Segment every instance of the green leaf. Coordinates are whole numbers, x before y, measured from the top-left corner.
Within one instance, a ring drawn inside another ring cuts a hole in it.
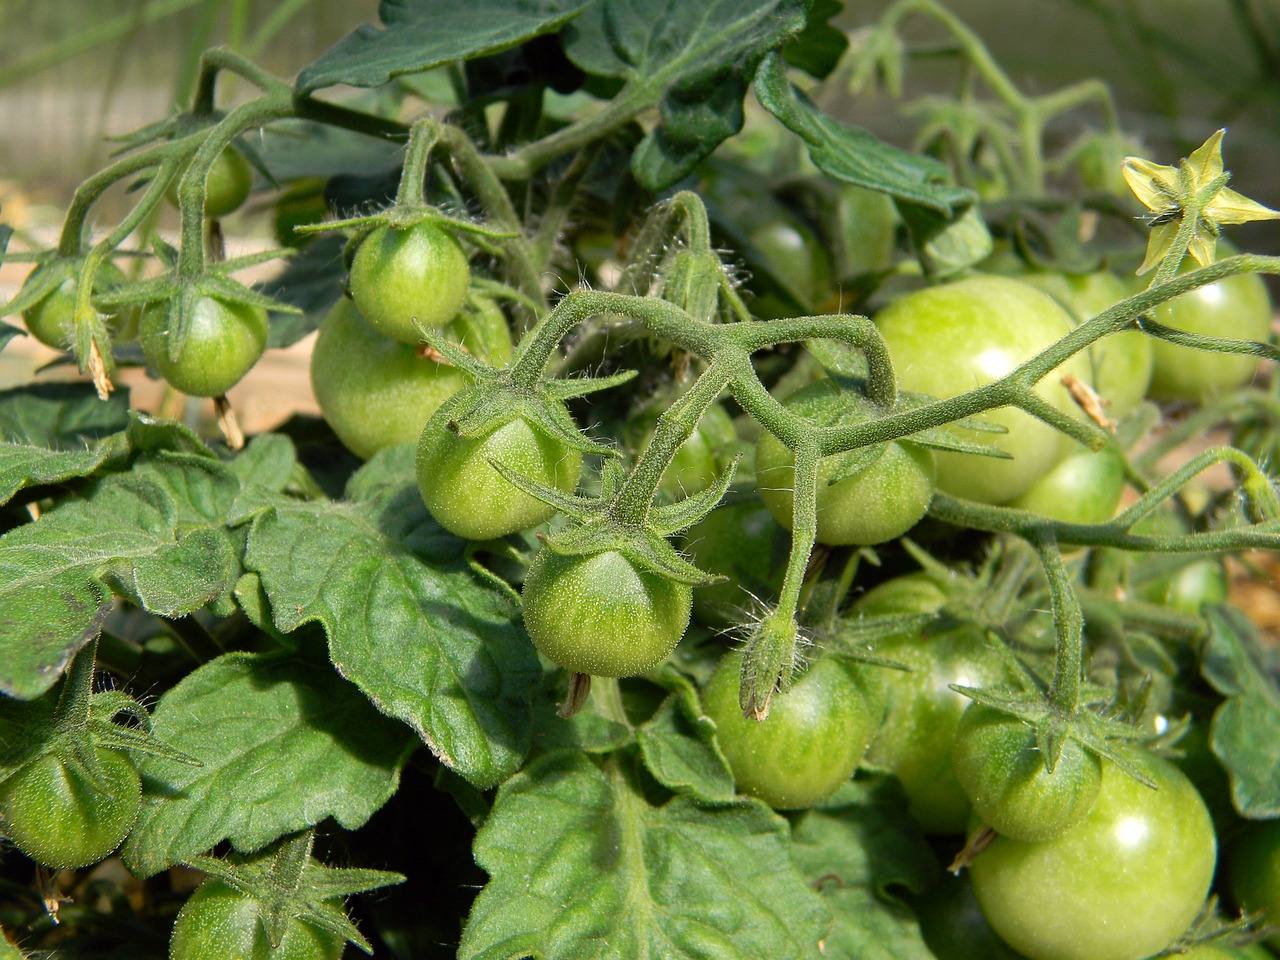
[[[1280,686],[1260,668],[1253,652],[1261,644],[1253,625],[1241,611],[1227,606],[1215,606],[1204,609],[1210,629],[1202,654],[1201,672],[1207,681],[1226,698],[1216,710],[1210,728],[1210,746],[1228,773],[1235,808],[1247,819],[1272,819],[1280,817],[1280,732]]]
[[[20,336],[27,336],[26,331],[7,323],[0,322],[0,350],[3,350],[6,345],[13,339]]]
[[[162,697],[153,714],[153,732],[163,742],[201,761],[200,767],[150,755],[140,765],[144,786],[141,815],[122,852],[130,871],[143,878],[204,852],[226,838],[240,852],[256,851],[283,835],[310,827],[331,816],[348,831],[360,827],[396,791],[401,767],[416,743],[404,726],[378,714],[357,689],[324,664],[308,663],[292,653],[267,655],[233,653],[204,664]]]
[[[741,130],[743,119],[742,99],[763,55],[783,44],[804,27],[807,4],[802,0],[704,0],[698,4],[673,0],[600,0],[564,30],[565,51],[571,60],[589,74],[625,79],[628,91],[621,96],[659,105],[660,124],[646,136],[632,157],[632,170],[641,184],[659,191],[686,176],[725,139]]]
[[[215,462],[187,455],[166,464],[147,464],[131,472],[112,475],[99,482],[82,500],[67,500],[35,521],[13,530],[0,539],[0,692],[25,699],[41,695],[54,684],[75,652],[96,635],[111,604],[113,589],[149,612],[163,616],[185,616],[227,592],[234,582],[237,569],[230,533],[211,519],[218,507],[209,500],[219,486],[223,503],[229,503],[235,481]]]
[[[398,75],[422,71],[440,65],[500,52],[540,35],[555,31],[590,5],[590,0],[381,0],[378,16],[386,29],[364,23],[300,73],[296,86],[303,93],[340,84],[362,87],[378,86]]]
[[[825,115],[788,81],[781,58],[774,54],[763,61],[755,79],[755,92],[760,104],[808,145],[810,158],[819,169],[836,180],[853,184],[931,209],[951,218],[976,201],[973,191],[947,183],[948,171],[940,162],[905,152],[882,142],[868,131],[839,122]]]
[[[833,960],[933,960],[912,910],[892,895],[894,887],[922,893],[936,877],[939,867],[922,833],[906,814],[906,800],[893,777],[859,775],[822,807],[803,814],[795,826],[793,849],[802,874],[822,891],[835,917],[835,925],[824,943],[824,957]]]
[[[657,806],[639,789],[625,756],[616,754],[599,764],[578,752],[544,756],[504,784],[473,848],[477,862],[492,878],[474,903],[457,956],[463,960],[495,960],[518,957],[633,960],[638,957],[698,957],[704,960],[786,960],[815,958],[829,919],[821,901],[798,876],[788,850],[786,821],[756,802],[707,809],[684,795]]]
[[[50,382],[34,384],[0,392],[0,439],[7,443],[18,442],[57,449],[83,449],[87,443],[124,430],[129,426],[129,393],[127,389],[112,394],[107,401],[101,401],[91,383]]]
[[[253,520],[245,557],[246,568],[256,571],[270,601],[275,625],[286,634],[311,621],[320,622],[329,637],[329,654],[341,674],[356,684],[379,710],[412,726],[441,761],[480,787],[494,786],[517,769],[530,748],[531,692],[541,672],[532,646],[512,621],[515,612],[506,596],[476,578],[459,559],[462,543],[439,528],[427,513],[411,477],[412,447],[383,451],[352,478],[346,502],[308,503],[282,497],[252,505]]]
[[[844,10],[843,0],[812,0],[808,21],[804,29],[783,50],[783,58],[790,65],[803,70],[818,79],[824,79],[834,70],[849,44],[849,40],[844,31],[828,22]]]
[[[292,441],[283,435],[271,433],[256,436],[227,465],[229,469],[239,480],[243,487],[253,486],[276,492],[282,492],[291,481],[297,462],[296,452]]]
[[[703,802],[723,803],[735,800],[736,794],[733,777],[713,740],[714,724],[678,694],[669,696],[650,719],[637,730],[637,737],[647,768],[660,783],[678,793],[686,793]]]

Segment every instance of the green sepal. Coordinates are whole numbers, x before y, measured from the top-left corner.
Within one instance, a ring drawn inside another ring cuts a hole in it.
[[[673,504],[658,506],[651,511],[651,527],[662,536],[674,536],[693,526],[716,508],[727,492],[742,458],[739,453],[719,475],[712,485]]]
[[[430,347],[443,358],[444,362],[457,368],[476,382],[496,378],[497,370],[491,365],[465,350],[442,335],[438,329],[429,327],[415,320],[415,327],[422,341]]]
[[[638,372],[634,370],[625,370],[606,377],[579,377],[549,380],[544,383],[547,396],[561,401],[587,395],[622,385],[634,379]]]

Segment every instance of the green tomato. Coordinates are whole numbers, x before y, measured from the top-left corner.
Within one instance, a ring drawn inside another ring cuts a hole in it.
[[[187,335],[179,360],[173,361],[168,356],[169,342],[170,306],[168,301],[151,302],[143,311],[139,325],[139,339],[148,364],[175,388],[191,396],[214,397],[223,395],[244,377],[261,356],[265,348],[268,326],[266,312],[259,307],[204,296],[197,301],[189,319]]]
[[[293,183],[276,201],[274,207],[274,230],[277,242],[283,247],[300,248],[314,238],[314,234],[298,233],[296,228],[319,224],[329,216],[330,211],[325,196],[325,181],[321,178],[306,178]]]
[[[1123,419],[1141,403],[1151,382],[1154,360],[1154,339],[1140,330],[1127,330],[1107,337],[1091,345],[1088,352],[1093,388],[1108,405],[1107,414],[1115,420]],[[1020,274],[1018,278],[1054,296],[1073,316],[1077,324],[1083,323],[1130,295],[1129,285],[1114,273],[1103,270],[1085,274],[1069,274],[1035,271]]]
[[[1031,511],[1053,519],[1069,523],[1090,524],[1104,522],[1114,516],[1123,494],[1125,477],[1123,457],[1116,447],[1110,445],[1098,451],[1078,447],[1021,495],[1010,502],[1009,506]]]
[[[346,447],[365,460],[384,447],[417,440],[431,414],[469,382],[458,368],[419,356],[417,348],[383,336],[365,320],[352,300],[344,297],[337,302],[321,325],[310,360],[311,384],[323,416]],[[512,344],[504,315],[491,301],[485,301],[476,313],[462,312],[445,329],[446,336],[491,362],[500,363],[510,359]]]
[[[1227,865],[1229,885],[1236,903],[1243,911],[1266,911],[1266,921],[1273,926],[1280,921],[1280,821],[1273,820],[1249,825],[1232,845]],[[1280,933],[1274,933],[1267,941],[1274,949],[1280,949]]]
[[[209,219],[219,219],[239,209],[247,199],[252,189],[252,171],[248,162],[234,147],[227,147],[218,156],[210,167],[206,181],[204,216]],[[178,206],[178,184],[187,169],[186,165],[169,186],[166,196],[174,206]]]
[[[855,474],[837,479],[847,458],[862,456],[866,450],[824,457],[818,465],[817,542],[833,545],[869,545],[888,541],[904,534],[925,515],[934,491],[934,459],[931,451],[908,443],[890,442],[883,445],[879,457]],[[794,456],[773,434],[764,433],[756,448],[756,476],[761,498],[782,527],[793,528]],[[842,391],[832,380],[822,380],[804,387],[786,399],[785,406],[792,412],[820,426],[846,425],[868,420],[868,403],[856,394]]]
[[[998,380],[1069,333],[1073,325],[1071,317],[1053,298],[1028,285],[1006,277],[977,276],[913,292],[891,303],[874,318],[886,340],[901,389],[946,399]],[[1013,457],[1007,460],[950,452],[936,452],[938,489],[954,495],[992,504],[1006,503],[1026,491],[1068,453],[1073,441],[1020,410],[1003,408],[980,415],[980,419],[1009,430],[1003,434],[949,427],[959,438],[994,446]],[[1082,415],[1061,380],[1067,373],[1089,383],[1088,359],[1078,355],[1043,378],[1035,391],[1050,405],[1073,416]]]
[[[893,201],[887,194],[843,183],[837,190],[836,217],[839,229],[838,260],[841,277],[852,277],[887,270],[893,265],[896,243],[896,230],[899,219]]]
[[[749,230],[748,238],[756,254],[763,260],[763,266],[802,304],[812,306],[825,296],[831,287],[831,261],[817,235],[806,225],[793,216],[780,215],[766,220]]]
[[[705,625],[718,629],[746,623],[751,607],[774,600],[780,589],[791,540],[761,501],[751,500],[718,507],[684,533],[683,547],[692,563],[707,572],[725,577],[724,581],[694,589],[693,615]]]
[[[80,868],[102,860],[118,847],[137,819],[141,801],[141,780],[130,758],[122,752],[104,747],[94,748],[103,778],[99,781],[89,777],[80,766],[53,752],[36,756],[0,782],[0,834],[10,839],[21,851],[37,863],[60,869]]]
[[[951,683],[977,687],[998,686],[1011,680],[1003,661],[978,627],[966,625],[933,634],[903,633],[878,641],[874,653],[909,667],[909,672],[886,669],[877,672],[885,707],[884,721],[868,752],[867,763],[893,772],[901,783],[909,801],[908,811],[928,834],[963,833],[971,812],[970,802],[956,775],[952,760],[953,741],[959,720],[971,701],[950,688]],[[875,615],[934,612],[940,608],[947,597],[925,574],[912,574],[878,585],[854,604],[854,614]]]
[[[414,345],[420,340],[414,320],[428,327],[439,328],[450,322],[462,306],[470,284],[470,271],[466,255],[458,241],[446,228],[435,222],[425,221],[403,230],[383,225],[376,228],[359,244],[352,262],[350,280],[351,295],[368,321],[384,335]]]
[[[1133,758],[1158,787],[1152,790],[1108,762],[1103,765],[1101,787],[1092,811],[1080,824],[1055,839],[1031,843],[998,836],[974,861],[971,870],[974,888],[986,917],[1001,938],[1032,960],[1140,960],[1164,949],[1186,930],[1203,905],[1216,865],[1216,841],[1208,812],[1194,787],[1174,765],[1155,756],[1134,754]]]
[[[1004,835],[1018,840],[1045,840],[1062,834],[1083,820],[1093,807],[1101,782],[1101,762],[1074,740],[1067,741],[1052,774],[1045,768],[1044,756],[1038,748],[1034,729],[1019,719],[979,703],[971,703],[958,721],[953,746],[953,763],[956,776],[982,822]]]
[[[796,809],[811,806],[827,798],[852,776],[875,731],[879,713],[857,666],[827,656],[813,664],[788,689],[774,695],[767,720],[746,719],[738,702],[742,654],[734,651],[724,655],[702,693],[703,710],[716,723],[716,740],[731,769],[739,789],[778,809]]]
[[[1242,274],[1201,287],[1160,305],[1154,312],[1154,319],[1161,324],[1189,333],[1267,342],[1271,339],[1272,308],[1264,282],[1257,274]],[[1257,357],[1201,351],[1156,339],[1154,343],[1154,367],[1150,390],[1152,397],[1202,403],[1249,383],[1257,371],[1260,361]],[[1186,272],[1197,265],[1187,260],[1179,272]]]
[[[692,588],[643,569],[618,551],[608,550],[591,554],[563,556],[544,546],[531,564],[522,587],[523,619],[531,639],[544,656],[570,671],[589,675],[619,677],[639,675],[663,663],[688,628],[692,603]]]
[[[169,960],[338,960],[344,951],[345,940],[339,935],[294,917],[285,920],[281,942],[273,947],[268,937],[266,926],[266,905],[261,901],[236,889],[220,879],[211,878],[206,880],[186,902],[178,914],[170,940]]]
[[[74,313],[79,281],[77,275],[70,275],[38,302],[23,312],[23,319],[31,335],[45,345],[58,350],[68,349],[73,336]],[[118,288],[126,282],[125,274],[111,262],[104,262],[97,269],[94,282],[95,294]],[[41,272],[55,267],[52,263],[36,267],[27,282],[35,281]]]
[[[415,472],[425,505],[439,524],[454,534],[472,540],[490,540],[532,527],[552,518],[555,509],[519,489],[500,474],[489,462],[493,460],[539,483],[569,493],[574,492],[581,474],[582,454],[558,438],[547,435],[518,415],[482,436],[461,437],[448,425],[454,407],[465,391],[443,404],[428,420],[418,441]]]

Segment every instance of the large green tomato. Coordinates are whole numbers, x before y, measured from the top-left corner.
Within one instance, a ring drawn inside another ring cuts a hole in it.
[[[383,334],[406,343],[416,344],[420,340],[414,321],[438,329],[450,322],[462,306],[470,284],[470,271],[466,254],[453,234],[436,222],[424,221],[402,230],[383,225],[376,228],[361,242],[352,261],[350,279],[351,295],[368,321]]]
[[[591,554],[563,556],[544,546],[531,564],[522,587],[522,604],[525,626],[536,647],[544,656],[570,671],[589,675],[619,677],[638,675],[659,665],[672,651],[689,626],[692,588],[643,569],[615,549]]]
[[[768,717],[763,721],[745,718],[738,702],[742,655],[737,651],[724,655],[702,694],[703,709],[716,724],[716,739],[732,771],[738,788],[778,809],[796,809],[814,805],[832,794],[851,777],[876,729],[879,712],[858,667],[828,656],[813,664],[789,689],[774,695]]]
[[[1190,333],[1268,342],[1271,337],[1272,308],[1264,282],[1257,274],[1243,274],[1201,287],[1160,305],[1154,312],[1156,322]],[[1154,368],[1150,391],[1153,397],[1201,403],[1246,384],[1254,377],[1260,362],[1257,357],[1201,351],[1156,339],[1154,343]],[[1186,272],[1196,265],[1188,260],[1180,272]]]
[[[267,315],[261,307],[219,300],[211,296],[204,296],[197,301],[191,315],[186,339],[178,360],[171,360],[168,353],[171,315],[168,301],[149,303],[143,311],[139,326],[139,338],[147,362],[172,386],[191,396],[214,397],[223,395],[244,377],[263,353],[268,331]]]
[[[960,718],[972,701],[949,688],[951,684],[981,687],[996,686],[1010,681],[1002,659],[978,627],[966,625],[934,634],[904,633],[878,641],[874,653],[909,667],[909,672],[886,669],[877,671],[886,706],[882,725],[867,754],[867,762],[896,774],[909,800],[908,811],[929,834],[952,834],[964,832],[972,806],[955,773],[952,760],[953,741]],[[946,598],[942,590],[924,574],[912,574],[880,584],[860,598],[854,607],[855,614],[874,615],[923,613],[939,610]]]
[[[352,300],[343,296],[321,324],[310,360],[311,384],[323,416],[346,447],[364,459],[386,446],[417,441],[430,415],[469,381],[459,369],[418,355],[417,348],[383,336],[365,320]],[[445,329],[445,335],[493,363],[509,360],[512,348],[508,328],[502,312],[488,301],[476,313],[462,312]]]
[[[1112,419],[1121,420],[1141,404],[1151,380],[1154,360],[1153,338],[1139,330],[1127,330],[1106,337],[1092,345],[1088,352],[1093,388],[1108,405],[1107,412]],[[1040,271],[1028,272],[1017,277],[1050,294],[1066,307],[1078,323],[1083,323],[1131,294],[1129,286],[1113,272],[1103,270],[1085,274],[1068,274]]]
[[[1204,904],[1216,863],[1216,842],[1210,816],[1194,787],[1173,764],[1152,755],[1133,755],[1157,788],[1152,790],[1108,762],[1103,765],[1102,784],[1092,811],[1081,823],[1056,839],[1030,843],[999,836],[974,859],[971,869],[975,892],[991,925],[1004,940],[1032,960],[1141,960],[1164,949],[1186,930]]]
[[[886,340],[901,388],[946,399],[998,380],[1069,333],[1073,326],[1072,318],[1052,297],[1026,284],[1006,277],[977,276],[910,293],[888,305],[874,319]],[[960,438],[992,445],[1013,457],[1009,460],[947,452],[936,453],[938,488],[948,493],[986,503],[1006,503],[1027,490],[1068,452],[1073,441],[1020,410],[1003,408],[980,415],[984,421],[1008,428],[1003,434],[949,427]],[[1088,358],[1079,354],[1041,380],[1036,392],[1053,407],[1074,416],[1083,416],[1061,380],[1066,373],[1090,383]]]
[[[934,493],[934,459],[931,451],[904,441],[884,443],[880,456],[858,472],[834,481],[847,458],[858,456],[859,452],[827,456],[818,463],[817,514],[817,541],[830,545],[872,545],[902,536],[924,516]],[[793,525],[794,456],[776,437],[766,431],[756,447],[756,476],[761,498],[780,524],[790,530]],[[842,392],[833,381],[825,379],[802,388],[784,402],[791,412],[821,426],[856,423],[867,419],[869,404],[855,393]]]
[[[1280,821],[1274,820],[1249,825],[1232,846],[1228,864],[1229,884],[1237,904],[1242,909],[1250,911],[1266,911],[1267,922],[1275,926],[1280,919]],[[1274,949],[1280,949],[1280,933],[1275,933],[1267,941]]]

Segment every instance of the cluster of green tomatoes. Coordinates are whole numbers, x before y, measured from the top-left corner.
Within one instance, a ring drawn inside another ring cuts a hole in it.
[[[1003,941],[1031,960],[1138,960],[1168,947],[1202,908],[1218,860],[1213,822],[1193,784],[1175,764],[1134,749],[1126,771],[1068,739],[1050,770],[1036,728],[952,689],[997,687],[1017,680],[1008,658],[978,626],[963,624],[945,631],[899,633],[879,641],[873,653],[907,670],[875,667],[821,654],[773,702],[766,720],[744,715],[740,692],[742,653],[728,652],[702,690],[702,705],[741,791],[786,811],[824,802],[864,764],[893,772],[903,787],[910,812],[927,833],[987,843],[972,859],[971,881],[984,915]],[[363,235],[351,258],[348,290],[323,321],[312,354],[311,381],[323,415],[343,444],[363,459],[390,445],[417,442],[417,486],[439,525],[470,541],[492,542],[553,521],[561,499],[577,497],[589,445],[572,443],[573,419],[565,401],[548,396],[537,415],[516,405],[478,419],[476,377],[430,343],[444,342],[496,370],[519,358],[507,312],[489,288],[473,285],[468,253],[446,221],[429,215],[405,224],[381,223]],[[680,447],[657,490],[660,501],[712,489],[734,458],[744,456],[756,481],[682,531],[681,547],[693,562],[722,580],[700,588],[657,572],[618,549],[563,553],[544,545],[527,568],[521,591],[524,625],[540,653],[577,676],[628,677],[654,669],[670,656],[694,617],[713,631],[740,625],[779,593],[786,532],[793,525],[794,454],[782,441],[715,401]],[[871,546],[900,538],[923,519],[937,490],[968,500],[1017,507],[1070,523],[1101,523],[1117,511],[1126,478],[1116,450],[1087,451],[1042,422],[1010,406],[946,428],[964,440],[991,445],[1002,457],[935,449],[905,439],[825,458],[819,464],[816,540],[829,548]],[[1106,270],[1079,276],[1005,268],[996,259],[988,272],[898,296],[875,317],[902,392],[947,399],[1001,378],[1137,288]],[[93,863],[114,848],[136,817],[139,785],[126,755],[103,747],[91,778],[51,753],[0,784],[0,821],[6,835],[38,861],[61,867]],[[1246,384],[1257,370],[1255,358],[1196,351],[1128,330],[1078,355],[1036,389],[1045,404],[1067,416],[1126,417],[1145,397],[1199,403]],[[267,342],[264,310],[206,295],[195,308],[180,357],[173,359],[163,303],[114,320],[117,339],[137,338],[150,365],[179,391],[220,397],[254,365]],[[1159,323],[1193,333],[1266,341],[1272,310],[1261,280],[1243,274],[1199,289],[1157,308]],[[1280,827],[1253,830],[1232,863],[1239,906],[1280,914]],[[867,398],[817,371],[778,397],[790,412],[816,426],[858,423],[876,415]],[[925,571],[884,582],[856,600],[854,614],[866,617],[939,612],[962,586]],[[75,278],[69,275],[24,314],[31,333],[48,344],[66,346],[76,297]],[[219,217],[244,201],[250,172],[230,149],[209,174],[205,214]],[[639,456],[662,413],[651,409],[629,423],[621,444]],[[108,263],[96,275],[105,293],[124,281]],[[96,792],[93,818],[57,814],[80,809],[85,791]],[[25,832],[36,811],[58,828]]]

